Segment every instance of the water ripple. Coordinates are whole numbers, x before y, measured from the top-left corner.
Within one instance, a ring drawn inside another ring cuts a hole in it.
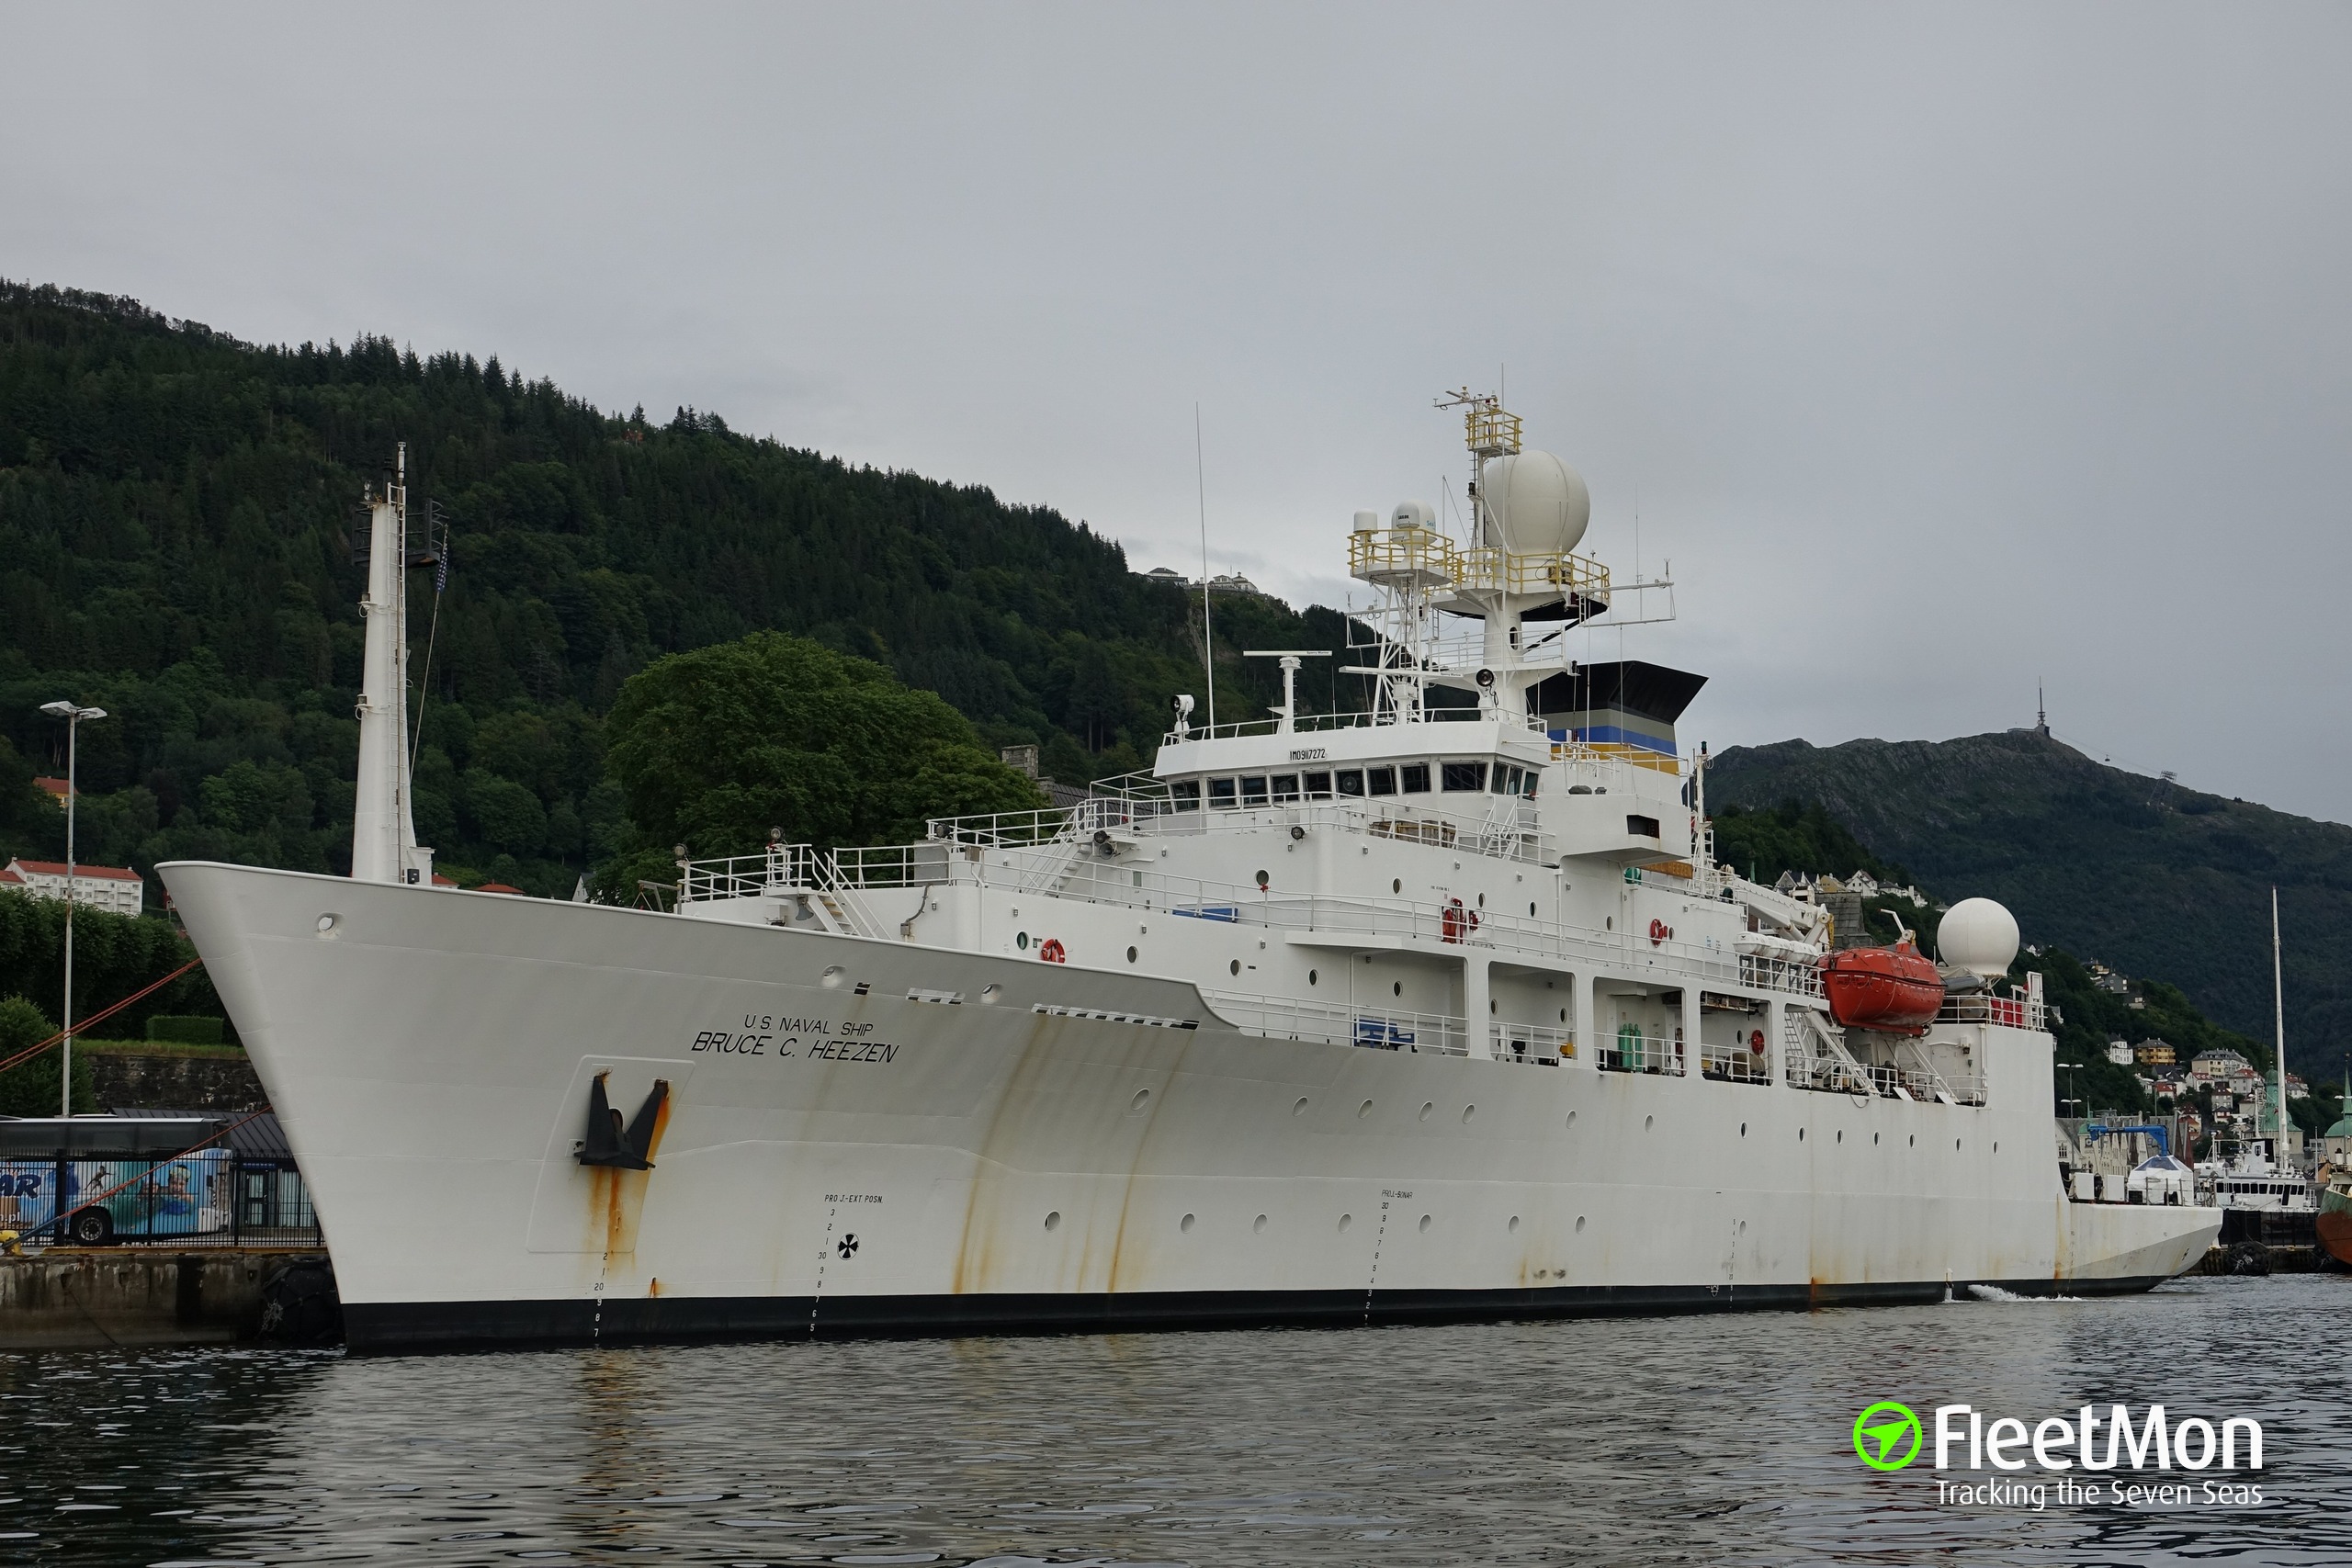
[[[1145,1568],[1148,1565],[1495,1563],[2104,1564],[2210,1560],[2297,1565],[2352,1562],[2352,1397],[2333,1344],[2352,1301],[2352,1279],[2327,1276],[2181,1281],[2144,1297],[2052,1303],[1983,1300],[1915,1309],[1361,1330],[792,1344],[393,1359],[224,1349],[0,1354],[0,1397],[18,1441],[0,1444],[11,1497],[0,1506],[0,1558],[38,1564],[670,1562],[707,1564],[937,1563],[948,1568]],[[2256,1416],[2268,1448],[2260,1506],[1941,1506],[1925,1467],[1882,1476],[1858,1463],[1849,1443],[1854,1414],[1878,1398],[2040,1416],[2118,1401]]]

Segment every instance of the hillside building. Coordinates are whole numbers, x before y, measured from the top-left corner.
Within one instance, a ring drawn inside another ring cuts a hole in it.
[[[143,911],[144,881],[133,869],[84,863],[73,868],[73,900],[77,906],[134,916]],[[68,867],[63,863],[15,859],[0,871],[0,888],[13,889],[32,897],[62,901],[67,897]]]

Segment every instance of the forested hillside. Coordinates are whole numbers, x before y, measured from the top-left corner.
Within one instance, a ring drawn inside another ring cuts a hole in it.
[[[2312,1077],[2338,1075],[2352,1035],[2352,828],[2297,817],[2109,767],[2045,735],[2017,730],[1941,742],[1855,741],[1826,749],[1796,741],[1723,751],[1709,773],[1710,807],[1767,808],[1794,801],[1821,813],[1877,855],[1905,864],[1941,898],[1988,895],[2015,910],[2028,942],[2056,943],[2128,974],[2169,981],[2219,1024],[2263,1042],[2272,1036],[2269,888],[2278,886],[2285,931],[2285,992],[2290,1063]]]
[[[450,523],[452,563],[435,626],[430,573],[414,578],[418,829],[453,875],[558,892],[619,846],[625,806],[602,766],[602,722],[623,681],[656,657],[776,627],[865,658],[949,701],[994,745],[1039,742],[1047,773],[1073,782],[1148,762],[1174,693],[1201,687],[1195,601],[1132,574],[1120,547],[1084,524],[978,489],[869,469],[731,431],[717,414],[610,414],[500,364],[363,336],[347,346],[259,347],[118,299],[0,284],[0,853],[62,850],[62,818],[28,780],[63,770],[62,727],[37,709],[61,696],[110,710],[82,732],[84,857],[141,868],[180,855],[340,871],[347,863],[362,629],[352,545],[362,491],[406,440],[413,512],[433,502]],[[1229,597],[1216,605],[1221,716],[1250,716],[1275,694],[1274,672],[1242,647],[1343,647],[1339,615]]]

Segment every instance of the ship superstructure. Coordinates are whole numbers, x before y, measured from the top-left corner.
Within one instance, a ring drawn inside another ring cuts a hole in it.
[[[665,908],[624,910],[186,863],[164,873],[285,1120],[329,1233],[356,1346],[978,1325],[1308,1320],[1924,1299],[1973,1280],[2019,1290],[2143,1289],[2199,1257],[2218,1224],[2207,1211],[2071,1201],[2054,1161],[2050,1035],[2038,986],[2003,996],[2015,922],[1979,899],[1946,919],[1944,997],[1905,946],[1834,997],[1823,984],[1836,933],[1825,908],[1740,877],[1710,852],[1702,766],[1674,731],[1701,679],[1645,663],[1576,666],[1562,634],[1631,592],[1578,553],[1590,502],[1572,468],[1521,446],[1519,423],[1494,399],[1460,394],[1475,467],[1466,537],[1450,538],[1421,502],[1355,516],[1350,570],[1366,586],[1363,713],[1306,716],[1293,689],[1270,720],[1196,728],[1183,697],[1149,774],[1107,782],[1072,808],[936,821],[916,844],[685,861]],[[1915,1010],[1868,1011],[1882,983]]]

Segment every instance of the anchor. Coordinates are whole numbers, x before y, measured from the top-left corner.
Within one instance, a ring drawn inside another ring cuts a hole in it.
[[[592,1081],[585,1140],[575,1156],[582,1165],[636,1170],[653,1169],[649,1156],[656,1124],[670,1090],[666,1080],[658,1079],[633,1120],[624,1130],[621,1113],[610,1105],[606,1091],[607,1072],[599,1072]]]

